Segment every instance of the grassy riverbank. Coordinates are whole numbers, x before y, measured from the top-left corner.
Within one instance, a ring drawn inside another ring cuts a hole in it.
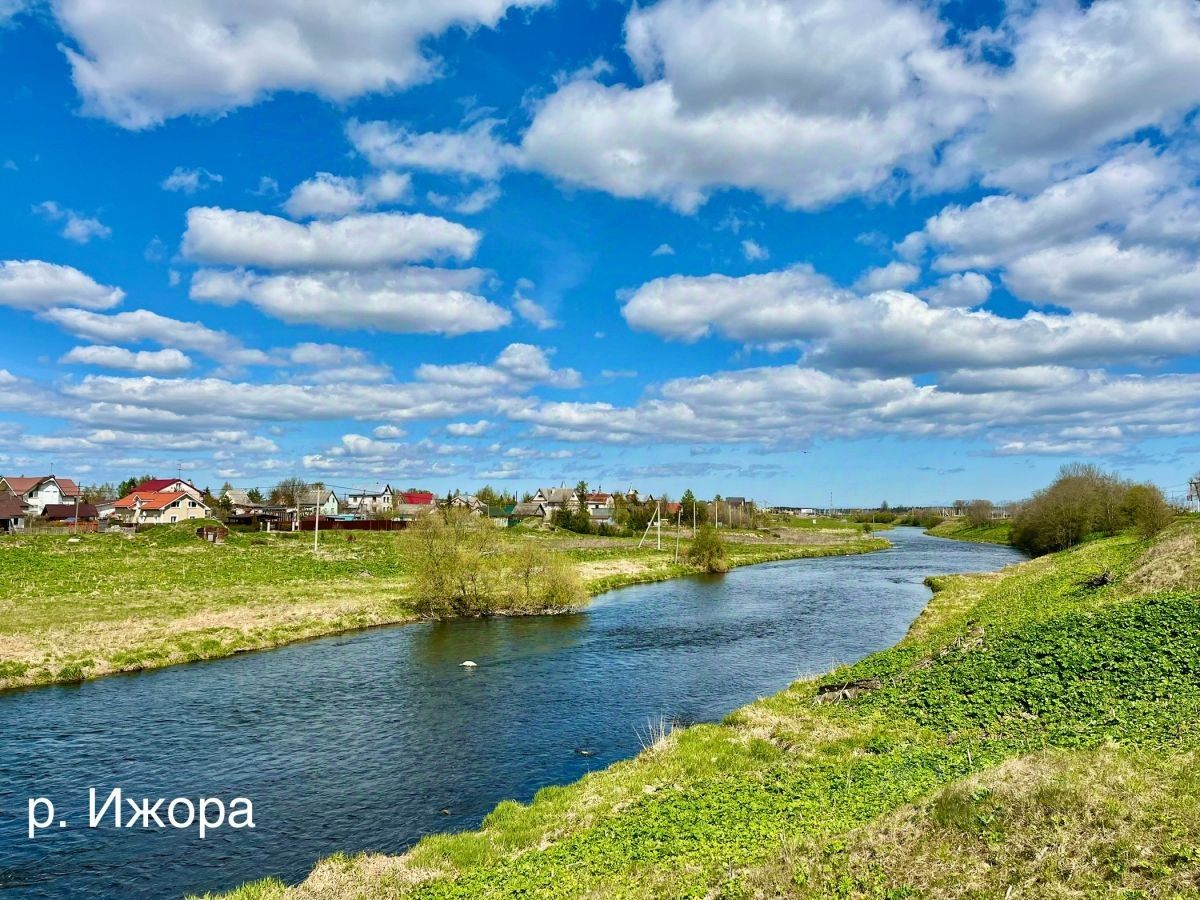
[[[234,534],[220,547],[197,540],[190,526],[162,526],[130,538],[111,534],[82,535],[72,544],[66,535],[40,535],[0,538],[0,689],[80,679],[219,657],[349,630],[415,620],[410,581],[419,558],[417,543],[409,533],[332,533],[322,536],[320,552],[314,556],[311,535]],[[536,540],[570,560],[592,594],[627,584],[665,579],[695,573],[686,563],[674,563],[674,543],[664,538],[664,549],[636,548],[637,540],[556,535],[517,529],[497,533],[502,544]],[[733,566],[773,560],[870,551],[887,545],[852,531],[783,532],[777,537],[732,534],[728,552]],[[686,554],[687,540],[681,541],[681,559]]]
[[[290,898],[713,897],[812,897],[1195,896],[1200,870],[1200,785],[1195,767],[1200,747],[1200,525],[1182,521],[1150,543],[1122,534],[990,574],[931,579],[936,595],[898,646],[738,710],[721,725],[702,725],[664,736],[641,755],[564,787],[546,788],[527,806],[504,802],[476,832],[428,837],[404,857],[336,856],[321,863],[305,883],[292,889],[269,879],[230,894],[238,900]]]
[[[966,541],[1010,545],[1011,520],[997,520],[984,525],[974,526],[967,522],[960,520],[947,520],[926,532],[932,535]]]

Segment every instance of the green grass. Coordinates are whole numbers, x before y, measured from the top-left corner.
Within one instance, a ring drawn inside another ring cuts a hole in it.
[[[501,804],[476,832],[428,837],[403,857],[338,856],[325,861],[296,889],[268,879],[228,895],[243,900],[284,897],[428,898],[589,897],[999,897],[1017,883],[1023,896],[1195,896],[1200,870],[1200,798],[1195,767],[1200,713],[1200,599],[1182,580],[1196,572],[1197,523],[1181,523],[1151,545],[1128,536],[1100,540],[994,574],[933,579],[936,595],[900,645],[822,677],[809,679],[732,714],[721,725],[702,725],[668,735],[637,757],[563,787],[545,788],[530,805]],[[1106,570],[1112,583],[1093,589],[1085,581]]]
[[[973,526],[963,520],[947,520],[925,532],[931,535],[959,540],[1010,545],[1011,520],[996,520],[985,525]]]
[[[319,553],[313,554],[311,534],[233,534],[219,547],[196,539],[193,524],[155,527],[137,535],[86,534],[73,543],[67,535],[0,536],[0,688],[61,682],[223,656],[349,630],[415,620],[410,579],[419,562],[416,540],[408,533],[327,532],[321,535]],[[664,538],[664,550],[638,549],[636,539],[592,538],[515,529],[496,532],[500,543],[541,540],[573,561],[591,595],[627,584],[695,574],[691,566],[673,563],[673,543]],[[888,544],[849,533],[812,536],[826,542],[732,544],[730,554],[735,565],[834,553],[865,552]],[[687,540],[681,541],[681,559],[686,558]]]

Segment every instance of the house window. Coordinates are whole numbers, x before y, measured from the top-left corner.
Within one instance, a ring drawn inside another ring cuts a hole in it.
[[[196,506],[196,502],[194,501],[189,501],[189,507],[191,508],[195,508]]]
[[[169,521],[173,523],[177,521],[177,516],[172,514]]]

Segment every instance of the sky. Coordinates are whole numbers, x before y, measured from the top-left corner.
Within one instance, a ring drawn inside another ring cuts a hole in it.
[[[283,0],[0,0],[0,474],[58,474],[90,483],[181,471],[199,485],[268,486],[288,476],[344,488],[529,489],[586,479],[593,488],[745,496],[787,505],[919,504],[1026,497],[1069,461],[1091,461],[1179,494],[1200,460],[1200,5],[1193,0],[1099,0],[1091,3],[718,0],[443,0],[439,3]]]

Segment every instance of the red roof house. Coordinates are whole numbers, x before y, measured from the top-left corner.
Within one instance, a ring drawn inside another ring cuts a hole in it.
[[[400,493],[401,503],[412,505],[423,505],[430,506],[435,505],[435,496],[432,492],[422,491],[409,491]]]

